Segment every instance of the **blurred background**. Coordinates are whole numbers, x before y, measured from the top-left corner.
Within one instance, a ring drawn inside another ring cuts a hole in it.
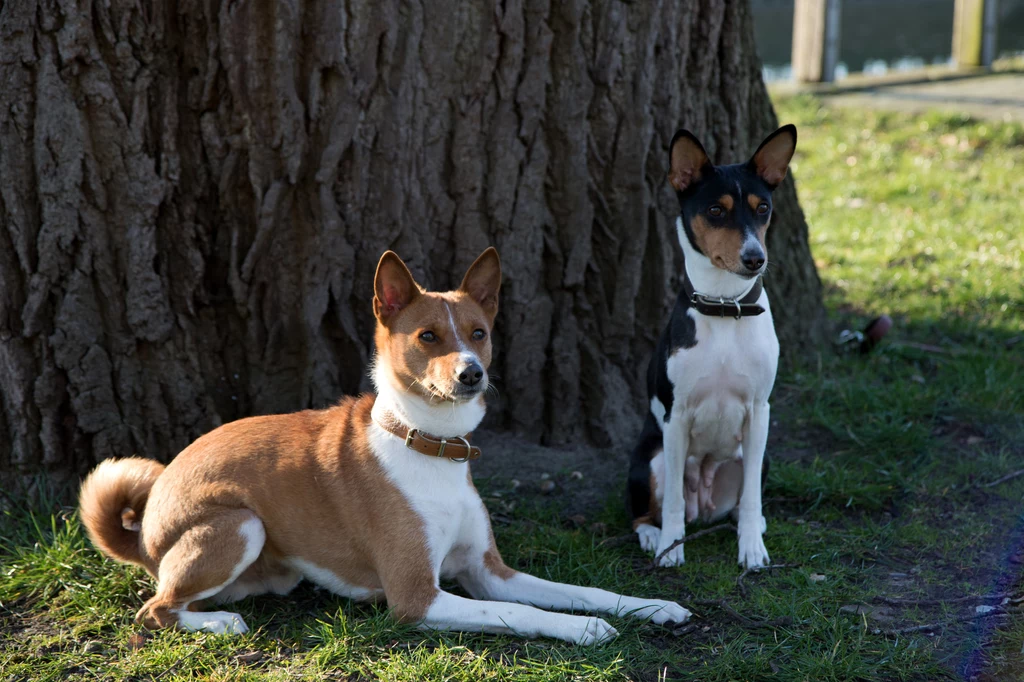
[[[835,79],[842,80],[851,73],[880,74],[918,69],[930,65],[949,65],[952,59],[951,48],[953,33],[954,0],[844,0],[840,4],[839,52]],[[764,79],[769,83],[788,80],[792,77],[791,51],[795,0],[751,0],[757,47],[764,65]],[[998,29],[996,37],[995,56],[1001,58],[1024,54],[1024,0],[1000,0],[996,8]]]

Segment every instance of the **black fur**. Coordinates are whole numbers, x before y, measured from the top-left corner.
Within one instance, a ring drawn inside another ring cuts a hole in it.
[[[694,250],[700,252],[690,225],[698,213],[714,228],[739,230],[745,233],[759,230],[771,216],[773,186],[758,174],[754,161],[757,152],[747,163],[715,166],[708,162],[700,168],[699,177],[682,191],[677,191],[684,231]],[[680,292],[668,323],[660,338],[649,363],[647,381],[649,399],[656,397],[665,408],[664,421],[670,421],[673,405],[673,385],[667,374],[667,361],[676,350],[692,348],[698,343],[695,322],[689,317],[690,301]],[[627,507],[633,520],[650,513],[650,461],[662,448],[663,442],[661,429],[655,416],[648,411],[638,442],[631,455],[627,488]],[[718,217],[709,215],[708,210],[725,194],[733,196],[733,209]],[[788,124],[766,138],[758,148],[758,152],[771,140],[781,134],[789,134],[796,141],[796,128]],[[748,202],[747,195],[755,195],[769,206],[768,212],[760,216]],[[669,153],[680,138],[688,138],[703,152],[702,144],[690,132],[680,130],[673,138]],[[763,475],[768,470],[766,460]]]

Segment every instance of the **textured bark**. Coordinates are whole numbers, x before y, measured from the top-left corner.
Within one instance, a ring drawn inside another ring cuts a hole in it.
[[[646,361],[675,293],[682,260],[671,223],[678,204],[665,181],[668,141],[680,125],[695,131],[718,161],[743,159],[777,123],[761,78],[747,3],[506,0],[500,2],[281,0],[0,0],[0,384],[2,388],[0,478],[41,470],[76,475],[103,458],[136,453],[165,460],[215,425],[243,416],[325,405],[343,393],[366,389],[373,321],[370,301],[374,266],[383,249],[396,249],[422,283],[437,289],[455,285],[473,258],[489,244],[499,247],[506,275],[496,337],[499,399],[493,402],[488,423],[553,443],[581,437],[598,444],[620,444],[638,430]],[[774,265],[768,281],[784,348],[820,340],[823,326],[820,292],[793,183],[781,187],[768,248]]]

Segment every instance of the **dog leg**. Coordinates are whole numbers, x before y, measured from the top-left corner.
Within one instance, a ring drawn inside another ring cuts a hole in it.
[[[478,601],[457,596],[438,590],[420,624],[420,628],[431,629],[511,634],[528,637],[549,637],[583,645],[600,644],[617,636],[617,631],[601,618],[547,612],[531,606],[495,601]]]
[[[659,624],[685,622],[691,615],[688,610],[673,602],[656,599],[645,599],[621,595],[597,588],[577,586],[549,581],[509,569],[499,559],[470,570],[458,577],[460,584],[473,596],[477,598],[532,605],[539,608],[575,611],[599,612],[618,616],[625,615],[652,621]],[[494,557],[498,553],[492,549]]]
[[[738,508],[737,530],[739,546],[738,562],[747,568],[765,566],[770,560],[762,537],[765,527],[762,511],[761,473],[768,433],[770,412],[770,406],[766,402],[759,405],[753,405],[744,427],[743,440],[743,485]]]
[[[686,504],[684,496],[684,473],[689,445],[689,420],[686,412],[674,411],[670,420],[665,424],[664,445],[665,474],[662,516],[662,530],[655,553],[657,557],[676,541],[684,536],[686,521]],[[665,554],[660,561],[660,566],[676,566],[684,563],[684,546],[680,545]]]
[[[151,628],[177,626],[187,630],[200,630],[217,633],[240,634],[249,630],[239,614],[227,612],[196,612],[189,609],[190,604],[212,597],[229,587],[259,556],[265,542],[265,532],[262,522],[250,510],[229,510],[210,515],[184,532],[162,557],[159,564],[157,593],[140,609],[136,619]]]

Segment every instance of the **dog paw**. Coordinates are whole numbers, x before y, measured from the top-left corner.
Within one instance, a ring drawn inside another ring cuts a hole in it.
[[[665,535],[661,534],[663,542],[659,544],[654,553],[655,557],[662,556],[658,561],[658,565],[664,567],[669,567],[682,565],[685,561],[684,556],[684,545],[681,544],[666,552],[664,551],[675,541],[664,541]]]
[[[581,645],[595,645],[602,644],[618,636],[618,632],[612,626],[602,619],[598,618],[578,617],[573,617],[585,622],[581,624],[571,641]]]
[[[647,524],[640,524],[636,530],[638,535],[641,548],[645,551],[651,552],[656,548],[659,542],[661,533],[661,528]]]
[[[739,534],[739,542],[738,563],[745,568],[756,568],[767,566],[770,562],[769,556],[762,537],[760,533],[750,532]]]
[[[691,612],[676,603],[663,600],[651,599],[653,600],[642,600],[640,604],[627,615],[646,619],[657,624],[674,623],[681,624],[690,618]]]

